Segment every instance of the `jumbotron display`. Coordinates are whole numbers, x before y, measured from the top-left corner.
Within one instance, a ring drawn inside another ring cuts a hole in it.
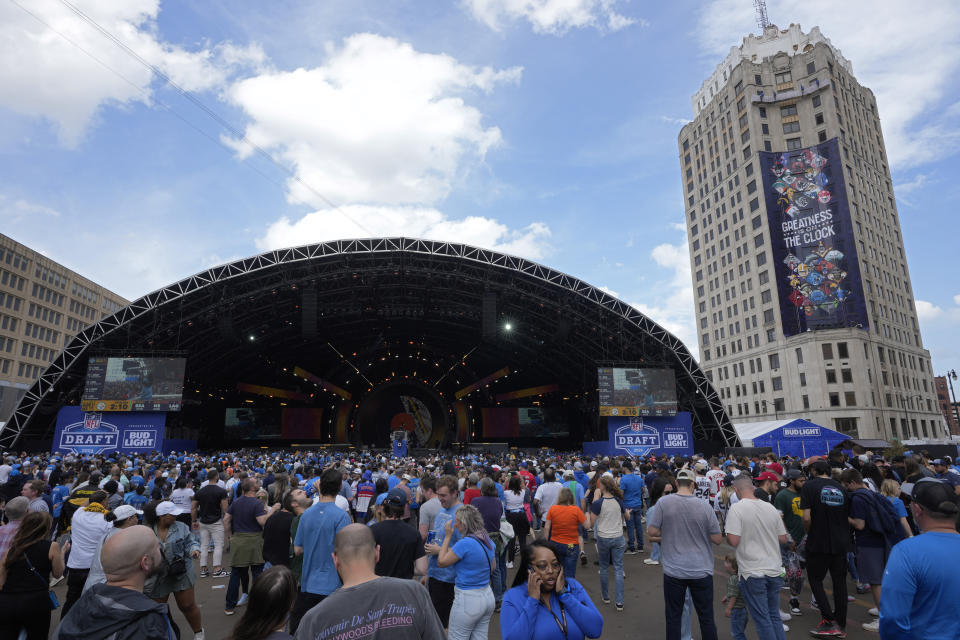
[[[610,368],[598,368],[599,415],[604,416],[674,416],[678,409],[675,371],[668,368]]]
[[[82,411],[97,412],[146,412],[181,411],[183,383],[186,358],[112,357],[91,357],[88,364],[86,382],[81,404]]]

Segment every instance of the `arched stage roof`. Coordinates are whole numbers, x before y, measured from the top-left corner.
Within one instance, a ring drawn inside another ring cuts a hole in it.
[[[296,364],[340,386],[360,377],[376,385],[398,375],[395,371],[406,355],[407,368],[430,367],[429,385],[450,393],[505,366],[511,367],[509,390],[556,383],[565,399],[579,397],[583,414],[596,416],[596,367],[627,363],[668,366],[676,371],[680,410],[692,412],[695,439],[710,440],[724,446],[736,446],[739,440],[716,391],[681,341],[635,308],[578,279],[525,259],[461,244],[405,238],[334,241],[267,252],[207,270],[154,291],[78,333],[25,394],[8,423],[0,431],[0,446],[10,449],[19,441],[36,442],[51,438],[57,409],[80,398],[89,355],[184,355],[187,359],[185,403],[191,386],[234,385],[239,381],[290,387],[287,370]],[[497,330],[490,332],[490,314],[484,331],[483,310],[495,297]]]

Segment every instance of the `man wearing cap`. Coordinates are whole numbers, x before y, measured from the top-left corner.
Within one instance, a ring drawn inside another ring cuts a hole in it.
[[[944,459],[937,459],[933,461],[934,470],[936,474],[936,478],[944,482],[952,487],[956,495],[960,497],[960,475],[954,471]]]
[[[80,597],[91,567],[94,555],[103,537],[112,527],[112,523],[105,519],[107,495],[105,491],[97,491],[91,495],[88,505],[76,511],[71,518],[71,550],[67,562],[67,592],[61,615],[61,621]]]
[[[702,640],[716,640],[717,632],[713,611],[713,573],[715,565],[712,546],[723,542],[718,522],[710,505],[694,496],[695,473],[688,468],[677,473],[677,492],[663,495],[657,502],[657,507],[648,513],[648,535],[652,538],[660,538],[662,551],[661,561],[664,569],[663,589],[664,593],[667,640],[680,640],[681,620],[687,589],[691,594],[700,624]]]
[[[402,520],[408,497],[399,486],[389,491],[382,504],[385,519],[371,527],[380,552],[376,565],[376,575],[408,579],[426,576],[428,567],[428,560],[425,554],[423,541],[414,526]]]
[[[779,592],[783,584],[780,545],[788,542],[788,536],[781,516],[771,504],[756,497],[751,479],[742,473],[732,482],[740,500],[730,508],[725,525],[729,544],[735,548],[739,571],[740,592],[755,623],[758,637],[762,640],[786,640],[779,612]]]
[[[5,513],[9,523],[0,527],[0,559],[5,555],[18,530],[22,520],[28,512],[29,508],[29,500],[23,496],[19,496],[7,502],[5,508]]]
[[[885,569],[882,585],[883,598],[880,609],[879,628],[880,636],[886,640],[918,640],[932,638],[960,638],[960,616],[955,614],[960,595],[960,574],[957,570],[956,558],[960,558],[960,536],[957,532],[958,499],[948,486],[938,480],[922,479],[912,487],[911,512],[922,534],[902,541],[893,547]]]
[[[791,537],[794,549],[799,546],[805,534],[800,506],[801,499],[800,493],[807,479],[802,472],[796,469],[789,469],[784,478],[788,485],[778,492],[774,500],[774,505],[780,512],[786,529]],[[803,584],[802,570],[798,580],[788,580],[791,592],[791,614],[796,615],[802,615],[798,597]],[[791,550],[784,555],[788,555],[796,552]],[[790,563],[785,562],[784,567]]]
[[[774,473],[770,471],[763,471],[755,480],[757,485],[754,492],[755,498],[766,502],[773,505],[773,496],[776,492],[779,481],[779,477]]]

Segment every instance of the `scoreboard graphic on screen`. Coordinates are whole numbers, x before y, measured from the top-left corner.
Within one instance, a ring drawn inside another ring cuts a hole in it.
[[[674,416],[678,409],[675,372],[668,368],[625,368],[612,367],[598,369],[599,416]]]
[[[81,410],[95,412],[156,412],[181,410],[184,372],[186,360],[182,358],[116,357],[93,357],[89,359],[85,389],[81,401]]]

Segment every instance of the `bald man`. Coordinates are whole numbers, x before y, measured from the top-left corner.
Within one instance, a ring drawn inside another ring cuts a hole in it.
[[[95,585],[85,592],[62,620],[53,636],[54,640],[175,640],[180,635],[169,614],[168,606],[144,596],[142,591],[145,580],[162,569],[162,558],[158,539],[150,528],[138,525],[120,531],[105,542],[101,552],[101,563],[108,582]]]
[[[366,639],[414,640],[445,637],[444,630],[427,591],[418,581],[376,576],[375,568],[379,555],[379,548],[369,527],[361,524],[350,524],[340,530],[335,537],[332,557],[343,586],[316,605],[303,617],[296,635],[296,640],[312,640],[318,637],[351,637],[363,635]]]

